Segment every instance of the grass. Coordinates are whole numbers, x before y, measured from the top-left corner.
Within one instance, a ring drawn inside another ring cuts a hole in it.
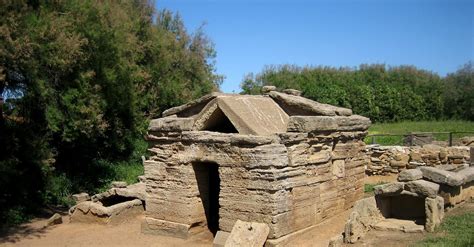
[[[450,217],[446,218],[439,228],[431,235],[425,239],[417,243],[415,246],[419,247],[424,246],[432,246],[447,247],[454,246],[458,247],[469,246],[474,246],[474,212],[469,212],[464,214]]]
[[[374,187],[378,185],[386,184],[388,182],[379,182],[375,184],[364,184],[364,193],[372,193],[374,191]]]
[[[375,142],[384,145],[399,145],[403,144],[403,135],[412,132],[474,132],[474,122],[470,121],[447,120],[445,121],[426,121],[410,122],[388,123],[373,124],[369,129],[369,135],[378,134],[396,134],[400,136],[391,136],[375,137]],[[448,134],[434,134],[435,140],[444,141],[448,140],[449,136]],[[454,140],[458,139],[464,136],[474,136],[474,133],[462,133],[458,134],[454,134],[453,137]],[[367,137],[364,141],[368,144],[372,143],[371,137]]]

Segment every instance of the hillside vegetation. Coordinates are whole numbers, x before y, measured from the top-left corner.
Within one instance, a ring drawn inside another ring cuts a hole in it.
[[[367,65],[362,65],[356,68],[312,67],[301,67],[289,65],[268,66],[261,72],[255,75],[248,74],[241,84],[244,93],[258,94],[263,85],[273,85],[280,89],[292,88],[301,90],[304,96],[320,102],[351,108],[357,114],[369,117],[374,123],[389,122],[452,119],[458,119],[474,121],[474,62],[469,62],[454,73],[450,74],[443,78],[434,73],[416,68],[412,66],[402,66],[390,67],[383,64]]]
[[[156,10],[150,1],[104,1],[82,0],[60,1],[0,1],[0,94],[5,100],[0,103],[0,165],[0,224],[20,222],[44,204],[67,204],[69,194],[80,191],[95,192],[114,179],[127,179],[140,173],[141,155],[145,154],[146,146],[143,139],[148,119],[159,116],[164,109],[183,103],[218,89],[223,77],[216,74],[214,65],[215,49],[201,28],[190,34],[185,28],[180,16],[165,10]]]

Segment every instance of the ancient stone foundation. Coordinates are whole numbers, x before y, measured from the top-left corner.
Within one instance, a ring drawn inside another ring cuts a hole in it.
[[[299,232],[351,207],[362,196],[364,172],[367,159],[363,152],[365,146],[362,141],[370,124],[369,119],[352,114],[351,110],[318,103],[304,98],[292,91],[281,93],[268,89],[265,96],[215,94],[209,95],[188,104],[165,111],[163,118],[152,120],[147,137],[152,155],[144,162],[146,182],[146,216],[142,225],[142,232],[185,238],[200,232],[208,231],[214,234],[218,231],[230,232],[237,220],[264,223],[269,227],[267,246],[284,245],[283,240],[287,242],[288,238],[297,237]]]
[[[370,161],[365,172],[369,175],[382,175],[390,173],[398,173],[406,169],[412,169],[425,166],[436,167],[445,167],[454,170],[467,166],[472,162],[472,155],[470,149],[474,151],[474,147],[462,146],[445,147],[429,144],[422,147],[418,146],[413,147],[397,146],[388,146],[370,145],[366,146],[366,154],[370,157]]]
[[[440,169],[445,167],[422,167],[415,169],[405,170],[400,173],[396,182],[375,186],[374,191],[375,196],[358,201],[355,206],[345,227],[345,242],[352,243],[358,241],[369,229],[410,232],[419,232],[425,230],[431,233],[439,225],[444,217],[444,212],[446,207],[453,207],[465,201],[474,198],[474,167],[464,167],[456,171],[451,171]]]

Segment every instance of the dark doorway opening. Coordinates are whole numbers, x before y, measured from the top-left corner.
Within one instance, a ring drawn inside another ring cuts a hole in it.
[[[414,221],[417,225],[424,225],[426,220],[425,205],[425,198],[421,197],[416,197],[409,195],[397,195],[399,196],[380,197],[376,197],[377,201],[377,206],[381,211],[382,215],[386,218],[391,218]]]
[[[204,209],[207,222],[207,226],[210,232],[215,235],[219,229],[219,208],[220,176],[219,178],[218,164],[214,163],[206,162],[195,162],[193,166],[200,196]]]
[[[203,130],[218,132],[225,133],[238,133],[238,131],[234,126],[230,120],[228,118],[222,111],[220,108],[217,108],[211,115],[204,124],[204,126]]]

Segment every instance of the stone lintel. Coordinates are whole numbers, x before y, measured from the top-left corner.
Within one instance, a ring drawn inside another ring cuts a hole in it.
[[[370,119],[357,115],[351,116],[291,116],[288,124],[287,131],[290,132],[307,132],[330,131],[364,131],[368,129],[371,123]]]
[[[194,119],[192,118],[174,118],[168,117],[170,118],[164,118],[154,119],[150,122],[148,130],[150,131],[157,132],[166,132],[181,131],[185,131],[192,130],[194,123]]]

